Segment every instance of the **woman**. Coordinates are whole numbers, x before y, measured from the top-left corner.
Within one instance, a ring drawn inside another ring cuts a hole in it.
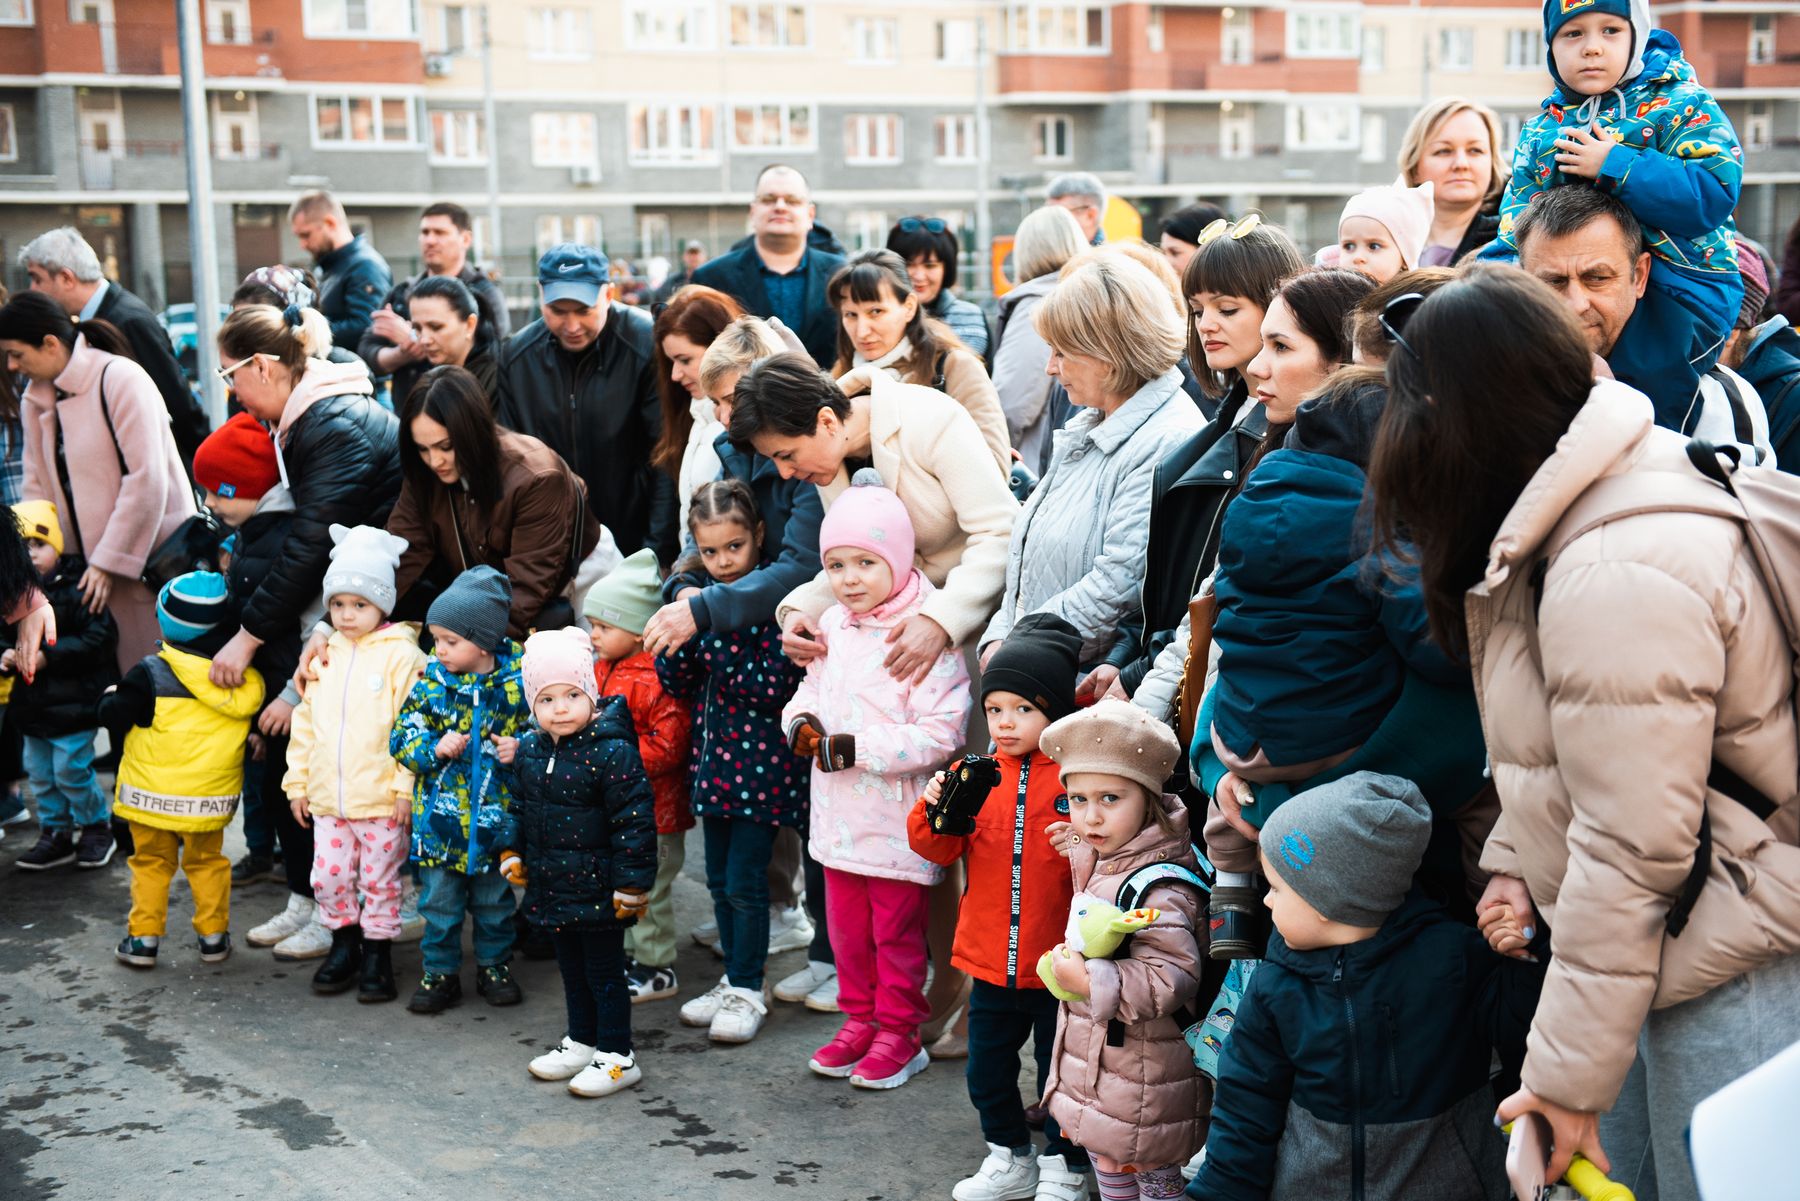
[[[1226,217],[1224,210],[1208,202],[1198,202],[1179,209],[1163,218],[1160,224],[1159,247],[1178,277],[1184,273],[1187,265],[1199,247],[1200,235],[1216,221]]]
[[[585,487],[559,456],[537,439],[498,428],[487,393],[468,370],[446,365],[427,370],[405,400],[400,417],[400,456],[403,484],[386,529],[410,543],[395,572],[396,595],[404,597],[414,584],[428,577],[433,595],[468,567],[485,564],[507,575],[512,587],[507,636],[518,640],[545,622],[546,610],[562,601],[579,565],[600,542],[600,526],[587,506]],[[569,624],[573,612],[559,612],[556,624]]]
[[[1497,117],[1490,108],[1460,97],[1444,97],[1427,106],[1414,117],[1402,141],[1398,162],[1401,183],[1410,188],[1431,181],[1436,214],[1419,266],[1450,266],[1494,239],[1499,227],[1498,205],[1508,174],[1496,160],[1500,142]]]
[[[1068,209],[1047,205],[1028,215],[1017,228],[1013,251],[1013,275],[1021,282],[1000,299],[992,365],[994,385],[1005,417],[1011,445],[1028,467],[1040,472],[1047,467],[1050,447],[1049,429],[1050,393],[1055,381],[1044,371],[1051,353],[1030,319],[1033,309],[1056,287],[1062,266],[1089,247],[1079,225]]]
[[[1183,349],[1183,319],[1173,299],[1151,271],[1117,250],[1100,250],[1066,277],[1032,315],[1036,330],[1052,350],[1046,371],[1062,382],[1078,412],[1056,436],[1052,463],[1013,526],[1001,606],[980,637],[984,664],[1018,619],[1031,612],[1053,612],[1072,624],[1082,637],[1081,665],[1095,664],[1111,649],[1121,623],[1134,606],[1136,587],[1143,574],[1146,521],[1153,464],[1202,425],[1200,416],[1183,391],[1177,364]]]
[[[945,324],[964,346],[977,357],[986,360],[989,353],[990,335],[985,315],[977,305],[955,296],[951,291],[957,281],[960,246],[956,233],[940,218],[903,217],[889,232],[885,248],[901,257],[915,293],[928,316]]]
[[[1555,1149],[1545,1178],[1556,1178],[1576,1151],[1636,1190],[1652,1175],[1662,1201],[1696,1197],[1684,1132],[1696,1103],[1800,1038],[1800,852],[1795,843],[1796,738],[1791,648],[1735,506],[1690,467],[1681,438],[1655,428],[1650,400],[1613,380],[1595,380],[1587,339],[1554,292],[1514,268],[1478,266],[1407,313],[1389,310],[1400,340],[1386,367],[1391,390],[1370,472],[1370,496],[1379,543],[1415,545],[1432,632],[1439,642],[1472,662],[1502,814],[1481,861],[1495,875],[1481,904],[1482,923],[1516,954],[1540,916],[1549,925],[1551,958],[1523,1069],[1523,1086],[1498,1108],[1504,1120],[1534,1111],[1548,1120]],[[1666,926],[1696,859],[1705,817],[1711,864],[1679,939]],[[1741,799],[1754,791],[1777,801],[1766,824]]]
[[[452,276],[430,276],[412,286],[406,304],[423,358],[409,371],[396,372],[394,380],[396,398],[402,407],[422,377],[436,367],[458,367],[472,374],[491,409],[494,403],[497,369],[496,347],[490,335],[492,327],[481,322],[479,306],[473,293],[460,279]],[[402,392],[402,378],[411,376]]]
[[[690,285],[680,290],[656,315],[653,333],[653,350],[661,415],[661,433],[651,452],[651,464],[675,481],[678,528],[651,536],[652,545],[679,544],[685,535],[689,500],[695,487],[719,477],[720,461],[713,443],[725,431],[714,402],[700,386],[700,366],[709,346],[730,325],[744,315],[734,298],[706,286]]]
[[[1006,421],[994,388],[979,357],[969,351],[944,324],[926,314],[899,256],[889,250],[859,252],[834,274],[827,286],[827,300],[839,317],[838,357],[833,369],[846,393],[864,391],[873,372],[901,382],[936,389],[962,405],[970,414],[999,463],[1010,463]]]
[[[110,610],[119,629],[118,658],[121,673],[154,650],[159,636],[153,594],[138,580],[148,557],[195,510],[193,494],[170,429],[167,410],[149,375],[132,359],[122,334],[106,322],[84,322],[79,330],[57,303],[42,293],[27,292],[10,300],[0,312],[0,344],[12,369],[31,380],[22,399],[21,422],[24,445],[23,498],[48,500],[56,506],[69,541],[88,561],[79,586],[90,611]]]

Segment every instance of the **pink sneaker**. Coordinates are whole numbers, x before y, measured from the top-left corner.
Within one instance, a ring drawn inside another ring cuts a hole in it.
[[[876,1035],[868,1052],[855,1066],[850,1075],[851,1085],[871,1089],[895,1089],[929,1066],[930,1059],[916,1035],[906,1037],[883,1030]]]
[[[850,1076],[877,1037],[877,1028],[874,1024],[848,1018],[831,1041],[814,1053],[808,1065],[813,1072],[827,1077],[842,1078]]]

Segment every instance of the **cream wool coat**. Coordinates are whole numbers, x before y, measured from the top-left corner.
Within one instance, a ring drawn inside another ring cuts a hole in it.
[[[1593,486],[1643,488],[1654,502],[1698,481],[1676,433],[1655,428],[1649,399],[1622,384],[1602,380],[1500,526],[1484,580],[1465,598],[1471,650],[1494,778],[1504,811],[1482,854],[1483,869],[1522,878],[1552,931],[1554,954],[1530,1036],[1523,1082],[1538,1095],[1583,1112],[1610,1109],[1634,1058],[1637,1036],[1649,1010],[1680,1004],[1800,947],[1800,816],[1792,654],[1739,522],[1702,514],[1609,508],[1581,498]],[[1668,938],[1663,922],[1693,863],[1702,806],[1710,813],[1714,845],[1711,873],[1682,936]],[[1715,758],[1781,805],[1769,825],[1704,783]],[[1530,576],[1544,556],[1551,555],[1536,618]]]

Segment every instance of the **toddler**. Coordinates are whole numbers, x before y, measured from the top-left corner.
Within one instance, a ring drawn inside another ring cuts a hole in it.
[[[598,697],[590,635],[577,627],[533,633],[524,644],[523,679],[536,727],[519,739],[501,738],[496,748],[502,761],[512,765],[517,796],[518,847],[502,850],[502,871],[511,882],[525,885],[524,910],[528,921],[550,933],[565,992],[568,1031],[559,1044],[531,1061],[528,1070],[538,1079],[566,1081],[571,1094],[599,1098],[634,1085],[643,1078],[631,1046],[631,1005],[625,974],[624,932],[645,908],[655,875],[654,796],[639,755],[628,708],[623,699]]]
[[[323,924],[331,931],[332,947],[311,981],[314,992],[333,995],[356,985],[360,1002],[385,1002],[396,998],[390,951],[399,929],[400,876],[408,855],[407,829],[412,806],[412,773],[395,762],[389,751],[389,734],[425,663],[416,624],[386,622],[396,600],[394,574],[406,541],[374,527],[329,526],[334,544],[322,583],[332,629],[327,658],[294,714],[283,786],[296,822],[315,831],[311,882]]]
[[[1335,263],[1327,264],[1360,272],[1383,284],[1402,272],[1417,268],[1429,238],[1434,215],[1433,186],[1429,181],[1415,187],[1385,186],[1370,188],[1350,198],[1340,218]]]
[[[592,624],[597,655],[595,674],[601,697],[621,696],[630,709],[642,759],[655,795],[657,871],[646,910],[626,935],[627,977],[633,1004],[673,996],[679,987],[675,969],[676,937],[672,888],[685,860],[685,832],[695,826],[689,795],[690,714],[685,704],[664,692],[657,674],[655,658],[645,651],[642,635],[647,622],[661,606],[661,579],[655,553],[647,548],[634,553],[589,591],[582,611]]]
[[[251,719],[261,706],[265,684],[253,667],[238,688],[224,689],[210,682],[211,659],[237,628],[226,620],[226,579],[215,572],[190,572],[168,582],[155,602],[161,641],[158,651],[135,664],[99,704],[99,718],[121,750],[113,811],[129,823],[133,850],[129,857],[132,900],[127,933],[114,954],[130,967],[153,968],[166,925],[170,886],[178,864],[186,874],[194,900],[194,923],[202,962],[220,962],[229,957],[230,864],[222,850],[224,832],[238,806],[244,783],[244,747]]]
[[[461,1000],[461,943],[465,914],[473,919],[477,993],[495,1007],[520,1003],[523,993],[510,973],[514,903],[511,887],[498,871],[498,851],[514,844],[510,771],[498,763],[495,740],[520,734],[530,717],[523,696],[519,645],[506,636],[513,593],[507,577],[485,564],[463,571],[429,606],[426,620],[434,639],[434,655],[394,721],[388,745],[393,758],[413,775],[410,857],[420,873],[423,975],[406,1008],[413,1013],[437,1014]]]
[[[918,1030],[930,1013],[925,997],[928,888],[940,880],[943,870],[908,846],[906,818],[933,775],[963,744],[970,704],[968,671],[961,652],[944,650],[919,684],[895,678],[884,665],[893,631],[919,611],[936,589],[914,565],[914,533],[906,507],[871,471],[859,471],[851,486],[832,503],[820,526],[821,559],[836,602],[819,619],[827,654],[812,661],[798,690],[781,714],[793,750],[814,761],[809,846],[824,870],[829,933],[839,980],[838,1003],[846,1019],[835,1037],[811,1056],[810,1069],[872,1090],[899,1087],[929,1064]]]

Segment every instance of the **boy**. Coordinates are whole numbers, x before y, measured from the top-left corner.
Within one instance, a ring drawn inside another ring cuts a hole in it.
[[[16,862],[21,870],[39,871],[74,863],[80,869],[98,869],[110,862],[115,850],[107,803],[93,768],[97,705],[103,692],[117,680],[117,629],[109,612],[91,613],[79,585],[88,564],[80,553],[64,554],[64,538],[54,504],[37,499],[13,506],[33,566],[56,617],[58,640],[39,651],[40,669],[35,680],[25,683],[16,651],[9,646],[0,657],[0,672],[19,675],[8,710],[24,735],[24,764],[38,803],[41,834],[36,844]]]
[[[229,958],[230,865],[222,850],[224,831],[237,807],[244,784],[244,742],[265,690],[261,676],[252,667],[240,686],[228,690],[210,683],[212,658],[236,629],[226,618],[226,581],[216,572],[190,572],[165,584],[156,601],[162,644],[157,652],[136,664],[100,702],[99,718],[121,751],[114,811],[129,822],[134,846],[130,858],[132,900],[127,933],[114,952],[119,961],[131,967],[154,968],[160,940],[166,929],[170,885],[179,862],[191,887],[201,961],[211,963]]]
[[[518,737],[530,723],[520,676],[520,646],[506,636],[513,592],[508,578],[484,564],[462,572],[430,605],[426,620],[435,640],[435,654],[394,721],[388,747],[397,763],[414,773],[411,856],[421,878],[420,910],[427,925],[421,944],[424,975],[407,1008],[418,1014],[437,1014],[460,1001],[461,936],[465,912],[473,918],[478,993],[495,1007],[520,1003],[523,994],[510,972],[514,903],[511,888],[498,871],[498,850],[515,842],[510,774],[495,758],[493,739]]]
[[[1615,376],[1652,397],[1659,424],[1680,430],[1703,377],[1716,361],[1742,299],[1732,216],[1742,184],[1742,150],[1726,115],[1700,81],[1671,33],[1652,29],[1646,0],[1545,0],[1544,17],[1550,71],[1558,89],[1519,136],[1511,178],[1502,201],[1499,235],[1480,257],[1516,261],[1513,225],[1532,200],[1547,189],[1583,181],[1617,196],[1641,222],[1652,257],[1648,287],[1608,359]]]
[[[1498,955],[1477,931],[1456,922],[1411,886],[1431,833],[1430,809],[1412,782],[1395,777],[1360,772],[1293,797],[1271,815],[1261,831],[1260,846],[1274,928],[1264,965],[1254,974],[1223,1053],[1205,1160],[1188,1196],[1211,1201],[1316,1197],[1332,1193],[1429,1201],[1499,1198],[1504,1192],[1504,1141],[1493,1127],[1489,1071],[1496,1046],[1505,1062],[1521,1056],[1542,981],[1543,966]]]

